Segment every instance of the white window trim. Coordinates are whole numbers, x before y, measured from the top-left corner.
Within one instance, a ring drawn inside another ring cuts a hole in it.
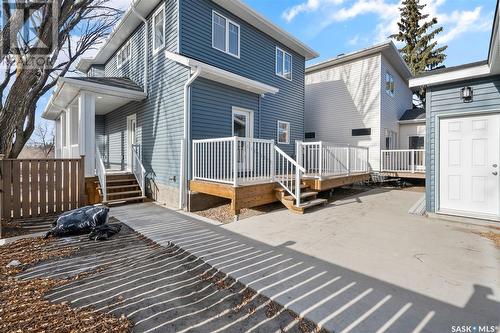
[[[227,54],[236,58],[240,59],[241,50],[240,46],[241,44],[241,26],[220,13],[214,10],[212,10],[212,48]],[[220,49],[215,46],[215,42],[214,35],[215,37],[214,28],[214,19],[215,15],[217,15],[223,17],[226,21],[226,27],[225,42],[226,40],[225,46],[226,46],[225,50]],[[229,38],[229,24],[232,24],[238,27],[238,54],[236,55],[229,52],[230,47]]]
[[[152,27],[152,31],[153,51],[153,55],[155,55],[159,52],[165,47],[166,41],[166,17],[165,4],[164,4],[158,8],[154,13],[152,16],[152,23],[151,21]],[[160,45],[156,45],[155,30],[155,18],[162,10],[163,12],[163,43]]]
[[[277,143],[280,144],[290,144],[291,130],[290,122],[280,121],[278,119],[277,126]],[[287,132],[287,140],[286,142],[280,141],[280,124],[286,124],[288,129]]]
[[[117,53],[116,58],[117,65],[117,69],[119,69],[129,62],[131,58],[132,52],[132,45],[130,40],[128,40],[120,49]],[[121,55],[123,51],[127,46],[131,46],[130,47],[129,53],[127,59],[124,60],[126,61],[120,61],[120,55]]]
[[[386,92],[389,96],[394,97],[395,95],[396,86],[395,83],[394,75],[388,72],[386,72],[385,79],[385,88],[384,88]],[[394,85],[394,91],[391,91],[387,89],[387,75],[389,75],[392,80],[392,81]]]
[[[290,81],[292,81],[293,77],[293,55],[290,53],[277,46],[276,45],[275,56],[275,74],[278,76]],[[283,74],[279,74],[276,69],[277,65],[278,57],[277,58],[278,51],[282,52],[283,54],[283,61],[282,65],[283,69]],[[286,77],[285,72],[285,63],[286,55],[289,55],[291,59],[290,68],[290,78]]]
[[[249,117],[248,122],[249,120],[248,126],[249,138],[253,138],[254,136],[254,111],[252,110],[234,106],[232,108],[232,132],[234,136],[234,119],[235,115],[244,115]]]

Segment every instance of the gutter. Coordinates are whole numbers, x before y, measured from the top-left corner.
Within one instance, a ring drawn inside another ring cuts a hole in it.
[[[190,88],[192,84],[200,75],[202,71],[201,67],[194,67],[197,69],[195,71],[185,84],[184,87],[184,124],[183,139],[181,145],[180,176],[179,185],[180,183],[179,200],[179,209],[184,209],[187,205],[187,179],[188,169],[187,171],[188,164],[187,162],[189,154],[190,148],[190,133],[191,123],[190,100]]]
[[[149,30],[149,25],[147,20],[143,16],[138,13],[135,7],[137,3],[137,2],[132,5],[131,10],[144,24],[145,25],[144,52],[144,65],[143,82],[143,86],[144,92],[147,96],[148,90],[148,60],[149,60],[148,56],[148,52]]]

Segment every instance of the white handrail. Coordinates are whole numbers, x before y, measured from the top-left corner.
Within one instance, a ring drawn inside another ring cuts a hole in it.
[[[299,207],[301,203],[301,183],[302,175],[306,170],[278,147],[274,145],[274,149],[276,153],[276,174],[275,179],[295,200],[295,205]]]
[[[332,176],[337,176],[348,175],[352,173],[369,173],[369,153],[368,148],[364,147],[348,146],[342,146],[322,141],[317,142],[297,142],[296,149],[297,159],[305,169],[305,175],[311,177],[320,178]]]
[[[421,173],[425,172],[425,149],[400,149],[396,150],[381,150],[381,172],[398,172]]]
[[[138,145],[133,145],[132,148],[132,170],[138,183],[140,188],[141,188],[142,196],[145,197],[145,177],[146,171],[143,165],[139,155],[137,151]]]
[[[106,169],[100,152],[99,149],[96,149],[96,173],[98,177],[101,189],[101,191],[103,199],[102,199],[104,203],[107,202],[107,190]]]

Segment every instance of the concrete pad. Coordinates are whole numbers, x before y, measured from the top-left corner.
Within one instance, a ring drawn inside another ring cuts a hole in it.
[[[113,208],[111,214],[158,244],[167,246],[173,243],[240,282],[293,311],[334,332],[450,332],[452,325],[498,325],[500,309],[498,282],[498,265],[499,251],[488,241],[476,235],[467,227],[445,224],[407,215],[408,210],[421,194],[383,190],[365,193],[302,216],[292,214],[284,210],[223,226],[219,226],[152,204],[142,204]]]

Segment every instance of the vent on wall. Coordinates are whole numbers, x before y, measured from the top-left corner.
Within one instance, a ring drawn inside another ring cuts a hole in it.
[[[352,129],[352,136],[366,136],[371,135],[371,128],[364,128],[360,129]]]
[[[315,136],[315,132],[306,132],[305,135],[305,139],[315,139],[316,135]]]

